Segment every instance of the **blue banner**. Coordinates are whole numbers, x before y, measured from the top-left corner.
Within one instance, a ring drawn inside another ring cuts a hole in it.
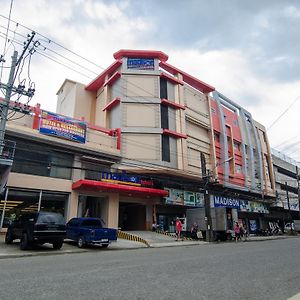
[[[218,196],[213,196],[214,200],[214,207],[226,207],[231,208],[240,209],[240,204],[239,200],[233,198]]]
[[[80,143],[85,143],[86,137],[86,125],[84,122],[80,121],[53,113],[45,111],[42,111],[40,121],[39,132],[46,135],[51,135],[55,136]]]
[[[127,61],[127,68],[129,69],[146,70],[154,70],[154,59],[135,58],[128,58]]]

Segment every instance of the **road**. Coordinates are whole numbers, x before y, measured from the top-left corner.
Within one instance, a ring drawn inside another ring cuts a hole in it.
[[[98,249],[93,249],[89,252],[74,254],[28,257],[13,259],[0,259],[0,299],[172,299],[287,299],[300,292],[300,238],[290,238],[292,239],[257,242],[226,243],[194,246],[170,247],[166,248],[102,251]]]

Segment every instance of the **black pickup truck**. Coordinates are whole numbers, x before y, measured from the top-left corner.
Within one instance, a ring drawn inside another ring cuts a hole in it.
[[[63,246],[63,241],[66,235],[66,224],[64,219],[62,215],[57,213],[49,212],[44,212],[40,211],[35,213],[26,213],[21,216],[9,226],[6,234],[5,241],[6,244],[11,244],[16,239],[20,239],[20,249],[25,250],[30,248],[36,244],[40,244],[49,243],[53,244],[53,249],[59,249]]]

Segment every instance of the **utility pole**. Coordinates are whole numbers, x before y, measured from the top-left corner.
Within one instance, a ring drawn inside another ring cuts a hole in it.
[[[4,144],[4,140],[6,124],[10,100],[13,88],[14,78],[17,60],[18,52],[14,50],[14,53],[12,57],[12,65],[10,71],[9,78],[8,82],[6,86],[6,91],[4,104],[2,106],[1,116],[0,127],[0,141],[1,145],[0,150],[0,157],[1,155],[3,150]]]
[[[28,49],[28,51],[31,56],[36,50],[34,49],[39,46],[39,42],[34,42],[30,49],[29,48],[32,42],[36,32],[32,32],[31,35],[27,35],[27,40],[24,44],[23,50],[20,56],[18,58],[18,53],[16,50],[13,52],[12,61],[10,69],[9,78],[7,84],[0,82],[0,89],[4,91],[5,96],[4,101],[0,101],[0,194],[4,191],[13,162],[15,147],[16,142],[12,141],[5,141],[5,133],[8,114],[9,109],[14,109],[10,107],[11,103],[10,103],[12,95],[24,95],[30,98],[34,95],[35,90],[32,82],[26,91],[25,89],[25,84],[19,83],[17,87],[14,86],[14,82],[16,78],[21,64],[24,56]],[[0,62],[5,62],[4,55],[0,55]]]
[[[12,93],[23,95],[30,97],[34,96],[34,90],[30,86],[26,92],[25,86],[19,85],[18,87],[14,87],[14,83],[16,76],[16,68],[21,62],[33,39],[35,35],[35,32],[32,32],[32,34],[28,36],[28,40],[24,44],[24,48],[19,58],[18,56],[18,52],[14,51],[12,58],[12,64],[10,70],[9,79],[7,84],[0,83],[0,88],[5,89],[5,98],[4,103],[0,106],[1,110],[0,123],[0,157],[3,151],[4,145],[4,141],[6,125],[11,96],[12,96]],[[32,47],[29,51],[32,54],[36,50],[33,48],[39,46],[35,42]]]
[[[201,151],[201,164],[202,174],[202,178],[204,178],[204,201],[205,209],[206,237],[206,241],[211,243],[212,239],[212,225],[211,212],[210,199],[209,190],[210,176],[207,172],[206,165],[206,160],[205,156]]]

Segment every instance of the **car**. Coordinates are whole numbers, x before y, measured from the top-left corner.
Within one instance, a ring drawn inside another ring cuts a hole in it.
[[[59,249],[62,247],[64,239],[66,235],[66,224],[63,216],[59,213],[40,211],[41,212],[30,213],[26,213],[22,215],[9,226],[6,233],[5,240],[5,244],[12,244],[15,239],[20,239],[20,250],[26,250],[32,248],[36,244],[52,243],[54,249]]]
[[[112,228],[107,228],[103,227],[103,221],[99,218],[81,217],[83,218],[74,218],[70,220],[67,224],[66,229],[66,237],[71,240],[76,241],[78,247],[81,248],[91,244],[98,244],[103,248],[107,248],[110,243],[117,240],[117,230]]]

